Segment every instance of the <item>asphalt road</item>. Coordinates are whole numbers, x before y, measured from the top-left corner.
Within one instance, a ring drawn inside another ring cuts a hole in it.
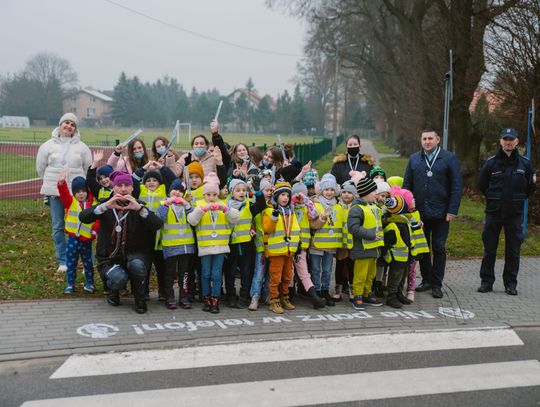
[[[179,369],[152,370],[157,362],[151,350],[145,362],[131,373],[107,374],[108,370],[118,366],[117,357],[128,359],[126,355],[109,353],[95,356],[104,360],[81,365],[69,368],[66,357],[4,362],[0,364],[0,407],[53,405],[92,405],[113,406],[119,400],[126,406],[139,405],[134,400],[146,406],[161,405],[190,405],[192,401],[208,402],[212,405],[249,405],[256,406],[273,405],[323,405],[356,406],[375,406],[540,406],[540,328],[515,329],[516,340],[524,343],[507,346],[495,346],[485,347],[492,336],[487,334],[482,345],[461,349],[443,349],[423,352],[411,351],[381,354],[377,350],[361,355],[347,356],[347,349],[328,349],[337,343],[350,337],[326,338],[312,344],[319,347],[321,354],[342,352],[343,356],[313,359],[300,358],[292,348],[282,347],[268,354],[275,361],[237,364],[219,356],[212,360],[213,356],[203,349],[210,360],[206,360],[195,348],[180,350],[194,353],[187,365]],[[265,341],[254,345],[236,344],[234,350],[242,358],[264,359]],[[509,381],[515,381],[515,385],[497,381],[498,369],[503,377],[508,371],[505,366],[517,367],[515,375],[509,373]],[[456,377],[464,383],[450,384],[436,380],[445,375]],[[532,377],[521,378],[522,365],[531,367]],[[395,336],[381,338],[381,346],[392,346]],[[490,380],[496,381],[490,390],[479,390]],[[363,336],[363,341],[380,340],[375,336]],[[421,339],[427,345],[432,335],[428,334]],[[271,399],[275,394],[284,396],[278,402]],[[86,404],[72,397],[99,396],[82,399]],[[45,400],[63,398],[48,404]],[[186,399],[185,388],[193,399]],[[529,387],[527,379],[536,383]],[[178,395],[168,393],[180,389]],[[67,377],[51,378],[53,374]],[[486,378],[490,374],[496,375],[494,379]],[[256,353],[251,353],[254,349],[262,349]],[[508,329],[504,334],[514,333]],[[248,346],[259,346],[250,350]],[[433,392],[445,394],[424,394]]]

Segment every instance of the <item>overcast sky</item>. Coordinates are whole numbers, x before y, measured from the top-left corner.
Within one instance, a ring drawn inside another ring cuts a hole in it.
[[[80,87],[91,86],[97,89],[113,89],[122,70],[130,76],[137,75],[143,81],[153,82],[166,74],[178,79],[188,93],[194,85],[199,90],[217,88],[223,95],[244,86],[250,76],[261,96],[267,93],[274,97],[285,89],[292,89],[291,78],[296,74],[296,64],[301,58],[306,26],[297,19],[286,15],[282,9],[268,9],[261,0],[110,0],[152,17],[148,18],[119,7],[105,0],[1,0],[0,7],[1,14],[0,33],[2,40],[1,75],[20,71],[31,56],[42,51],[49,51],[67,59],[78,73]],[[293,55],[283,56],[237,48],[198,37],[152,20],[151,18],[204,35],[242,46]]]

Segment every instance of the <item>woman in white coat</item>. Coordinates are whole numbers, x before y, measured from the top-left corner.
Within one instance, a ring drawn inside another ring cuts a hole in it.
[[[66,170],[68,186],[71,190],[71,181],[78,176],[85,177],[88,168],[92,162],[92,157],[90,149],[80,139],[78,128],[78,118],[72,113],[66,113],[60,119],[59,126],[53,130],[51,139],[42,144],[38,151],[36,161],[36,169],[39,176],[43,181],[40,193],[46,197],[45,201],[50,208],[53,240],[56,252],[56,259],[59,266],[57,271],[66,272],[66,262],[65,258],[66,246],[64,227],[64,208],[60,200],[57,186],[58,176],[61,170]]]

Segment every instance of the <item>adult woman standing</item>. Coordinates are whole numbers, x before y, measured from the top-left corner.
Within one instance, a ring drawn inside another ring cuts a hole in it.
[[[359,135],[353,134],[347,138],[346,143],[347,152],[344,154],[339,154],[334,158],[331,172],[336,178],[337,183],[341,185],[345,182],[351,179],[350,171],[357,171],[359,172],[364,171],[369,175],[375,162],[370,155],[364,155],[360,154],[360,149],[361,145]]]
[[[148,154],[143,140],[139,138],[135,138],[129,142],[127,146],[127,157],[122,154],[125,149],[123,143],[118,144],[108,160],[107,164],[111,165],[115,170],[127,172],[131,174],[137,169],[145,166],[149,160]]]
[[[39,176],[43,181],[40,193],[46,197],[46,202],[50,209],[52,228],[52,236],[55,249],[59,272],[67,271],[65,258],[66,248],[64,213],[64,208],[60,199],[57,184],[60,171],[65,170],[67,174],[68,187],[71,188],[71,181],[78,176],[85,177],[87,169],[92,164],[92,155],[90,149],[80,139],[80,134],[78,130],[78,118],[72,113],[66,113],[60,118],[59,127],[54,129],[50,139],[40,146],[36,159],[36,169]]]
[[[152,160],[156,161],[170,169],[174,174],[177,178],[180,174],[179,166],[177,162],[179,155],[174,151],[172,147],[167,150],[167,147],[169,143],[168,139],[162,136],[158,136],[153,140],[151,149],[152,155]]]

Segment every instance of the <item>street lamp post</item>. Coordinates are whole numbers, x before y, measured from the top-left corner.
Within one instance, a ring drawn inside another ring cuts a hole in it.
[[[337,145],[338,119],[338,92],[339,70],[339,50],[356,46],[358,44],[350,44],[343,46],[336,45],[335,54],[335,69],[334,92],[333,120],[332,141],[332,153],[334,154],[336,153]]]

